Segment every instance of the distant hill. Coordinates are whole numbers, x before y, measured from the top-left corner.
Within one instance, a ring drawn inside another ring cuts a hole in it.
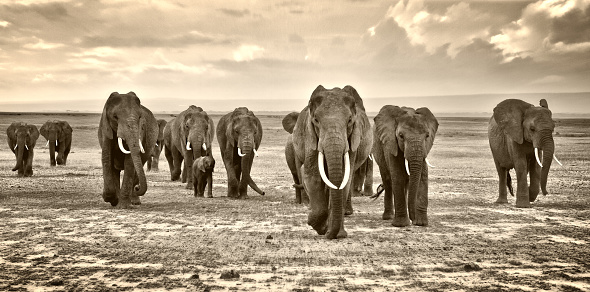
[[[458,95],[406,97],[377,97],[363,98],[365,107],[368,113],[376,114],[382,106],[388,104],[415,107],[428,107],[438,116],[489,116],[497,103],[508,98],[515,98],[524,100],[538,106],[539,100],[543,98],[547,100],[550,108],[556,116],[590,117],[590,91],[580,93],[537,93]],[[177,113],[185,109],[192,104],[200,106],[209,112],[225,113],[239,106],[245,106],[256,112],[275,113],[280,114],[293,111],[299,111],[306,106],[309,96],[299,99],[284,99],[264,100],[260,99],[208,100],[173,98],[142,98],[142,103],[153,111],[161,113]],[[0,100],[0,112],[101,112],[104,105],[105,99],[87,99],[85,100],[51,100],[40,102],[16,103],[18,102],[5,103]]]

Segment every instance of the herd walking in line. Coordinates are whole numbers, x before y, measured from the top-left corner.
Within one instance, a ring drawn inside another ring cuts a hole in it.
[[[354,212],[351,197],[357,194],[378,196],[384,191],[384,208],[382,219],[393,221],[393,226],[428,225],[428,155],[432,148],[439,124],[432,112],[426,107],[416,109],[385,104],[375,117],[373,127],[366,113],[362,98],[353,87],[326,89],[320,85],[312,93],[307,106],[298,112],[289,113],[282,121],[283,128],[289,133],[285,147],[285,158],[293,179],[296,203],[309,205],[308,224],[319,234],[331,239],[347,237],[343,219]],[[212,197],[213,173],[216,162],[213,157],[212,141],[216,135],[227,176],[227,198],[246,199],[248,186],[261,195],[266,195],[251,178],[251,170],[263,137],[263,127],[256,115],[246,107],[239,107],[220,118],[216,128],[212,119],[202,108],[192,105],[169,121],[157,120],[151,111],[143,105],[135,93],[120,94],[114,91],[105,103],[98,127],[98,139],[101,149],[101,162],[103,174],[103,200],[119,208],[129,208],[139,204],[148,187],[143,166],[147,163],[147,170],[158,170],[159,156],[163,150],[169,166],[171,180],[186,183],[186,189],[193,189],[195,197],[208,197]],[[539,107],[513,98],[497,104],[489,121],[488,134],[490,147],[499,178],[497,203],[507,203],[507,193],[514,195],[509,169],[515,169],[517,182],[516,207],[529,207],[540,191],[547,195],[547,179],[552,160],[557,160],[553,138],[554,122],[546,100],[541,100]],[[12,170],[18,172],[18,176],[33,176],[32,164],[35,146],[40,134],[47,140],[51,166],[66,165],[72,142],[72,128],[67,121],[47,121],[39,131],[35,125],[19,122],[12,123],[7,130],[7,144],[16,157],[16,164]],[[373,162],[378,166],[382,181],[377,194],[373,195]]]

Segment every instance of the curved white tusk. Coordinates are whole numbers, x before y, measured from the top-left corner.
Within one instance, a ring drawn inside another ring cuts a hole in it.
[[[538,165],[542,167],[543,166],[541,162],[540,161],[538,152],[538,148],[535,148],[534,151],[536,160],[538,164]]]
[[[409,176],[410,174],[409,167],[407,159],[405,159],[405,168],[408,175]]]
[[[202,144],[202,149],[205,151],[207,151],[207,147],[205,143]]]
[[[347,185],[350,175],[350,161],[349,154],[347,151],[344,156],[345,169],[344,176],[343,180],[339,188],[340,189],[345,189],[343,188]]]
[[[25,144],[25,145],[26,150],[30,150],[29,149],[28,145]]]
[[[242,157],[246,155],[247,154],[243,154],[241,151],[240,147],[237,148],[238,154],[241,158]]]
[[[374,159],[373,154],[370,154],[369,157],[369,158],[372,162]]]
[[[156,142],[155,146],[158,147],[159,147],[159,144]]]
[[[58,146],[58,140],[56,140],[55,143],[56,146]]]
[[[49,140],[47,140],[47,142],[45,146],[47,147],[49,143]]]
[[[435,166],[434,166],[428,161],[429,160],[425,158],[425,161],[429,167],[435,168]]]
[[[123,140],[120,136],[118,139],[118,144],[121,151],[122,152],[125,154],[129,154],[132,152],[128,150],[125,150],[124,146],[123,148]]]
[[[13,149],[14,150],[16,150],[18,145],[15,145]]]
[[[253,147],[253,151],[256,157],[258,157],[258,153],[256,149],[254,148]]]
[[[338,189],[335,185],[330,182],[325,173],[324,164],[324,156],[322,152],[318,152],[318,166],[320,174],[321,177],[324,183],[329,187],[333,189]]]
[[[553,158],[560,166],[563,166],[561,162],[559,161],[555,155],[554,153]]]
[[[139,145],[141,153],[145,153],[145,151],[142,144],[141,139],[139,139]]]
[[[186,150],[190,150],[188,151],[192,150],[191,146],[190,145],[190,141],[187,140],[186,146]]]

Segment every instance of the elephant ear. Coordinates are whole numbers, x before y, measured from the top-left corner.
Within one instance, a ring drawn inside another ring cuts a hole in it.
[[[364,107],[361,99],[355,89],[350,86],[346,86],[344,90],[346,92],[351,96],[349,97],[345,97],[344,101],[349,107],[351,111],[352,115],[352,128],[351,133],[349,137],[350,151],[356,152],[360,144],[362,138],[363,126],[362,114],[364,111]],[[361,103],[359,106],[358,102]]]
[[[312,121],[314,120],[315,111],[322,102],[323,100],[323,96],[319,94],[326,90],[322,85],[319,85],[313,92],[310,98],[308,105],[308,114],[306,124],[306,145],[312,150],[317,150],[318,143],[318,139],[315,127]]]
[[[508,135],[511,139],[519,144],[522,144],[524,139],[523,132],[523,124],[524,112],[529,108],[534,106],[521,100],[513,99],[508,99],[499,103],[494,109],[493,118],[503,131],[505,135]]]
[[[17,128],[20,123],[15,123],[17,122],[13,123],[7,128],[7,136],[8,136],[10,140],[12,140],[16,141],[17,136],[16,134]]]
[[[382,144],[385,151],[397,156],[399,147],[397,141],[396,134],[396,130],[398,125],[397,118],[407,113],[405,111],[397,106],[387,105],[382,108],[378,114],[374,119],[375,125],[375,136]]]
[[[348,85],[344,87],[343,90],[344,91],[350,94],[354,98],[356,106],[364,111],[365,111],[364,105],[362,99],[356,90],[352,86]]]
[[[62,131],[65,135],[70,135],[73,131],[73,130],[69,124],[65,121],[62,121],[60,122]]]
[[[428,108],[424,107],[422,108],[417,108],[416,113],[421,115],[423,118],[424,123],[425,121],[425,125],[429,133],[429,137],[426,140],[427,144],[426,147],[427,147],[426,151],[427,155],[431,149],[433,145],[436,133],[438,129],[439,124],[436,118]]]
[[[254,138],[255,140],[255,149],[259,150],[258,149],[261,143],[263,132],[262,126],[260,121],[250,110],[249,115],[250,113],[252,117],[257,128],[257,131]]]
[[[32,142],[32,143],[34,146],[39,136],[39,132],[36,126],[34,125],[27,125],[28,130],[29,128],[30,135]]]
[[[297,121],[299,114],[299,112],[291,112],[283,118],[282,123],[284,129],[290,134],[294,133],[293,132],[294,127]]]
[[[234,130],[233,128],[234,124],[233,122],[234,118],[234,114],[232,113],[231,115],[227,116],[227,118],[226,135],[227,141],[232,147],[235,146]]]
[[[548,104],[546,100],[545,99],[541,99],[540,102],[540,106],[544,108],[548,109]]]
[[[108,112],[111,103],[113,103],[115,98],[120,98],[120,96],[118,92],[113,92],[109,97],[106,102],[104,107],[103,110],[100,123],[100,129],[102,132],[103,137],[104,137],[111,140],[113,139],[113,129],[112,129],[109,121]]]
[[[164,133],[164,129],[167,123],[165,120],[161,119],[157,121],[158,125],[158,136],[157,140],[159,141],[163,140]]]
[[[50,121],[46,121],[48,122],[44,123],[40,130],[40,134],[46,139],[48,139],[48,134],[47,132],[49,123],[51,123]]]

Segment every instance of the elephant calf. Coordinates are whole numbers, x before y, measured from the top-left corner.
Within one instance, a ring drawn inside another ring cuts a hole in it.
[[[194,197],[204,197],[205,188],[207,185],[209,190],[207,197],[212,197],[212,173],[214,172],[215,162],[214,158],[211,156],[203,156],[198,158],[193,162],[192,167]]]

